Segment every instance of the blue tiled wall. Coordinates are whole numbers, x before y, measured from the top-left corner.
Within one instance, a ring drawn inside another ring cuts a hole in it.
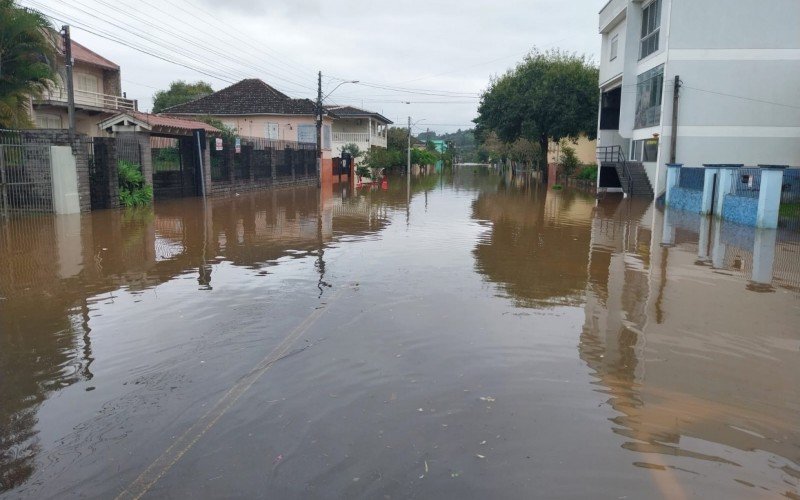
[[[737,223],[746,225],[755,226],[758,207],[758,198],[745,197],[729,194],[725,196],[722,213],[722,218]]]
[[[672,190],[670,197],[670,207],[688,211],[695,213],[700,213],[702,201],[702,191],[686,189],[675,186]]]

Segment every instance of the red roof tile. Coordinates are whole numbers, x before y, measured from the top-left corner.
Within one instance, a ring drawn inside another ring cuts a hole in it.
[[[72,55],[74,60],[104,68],[104,69],[117,70],[121,69],[118,65],[96,53],[75,41],[72,39]],[[58,47],[59,51],[62,55],[64,54],[62,37],[58,37]]]

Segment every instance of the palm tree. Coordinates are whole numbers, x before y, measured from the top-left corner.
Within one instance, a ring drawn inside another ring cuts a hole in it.
[[[15,0],[0,0],[0,128],[22,128],[32,126],[29,113],[30,99],[40,97],[44,91],[52,86],[56,76],[57,34],[43,14],[37,11],[16,5]]]

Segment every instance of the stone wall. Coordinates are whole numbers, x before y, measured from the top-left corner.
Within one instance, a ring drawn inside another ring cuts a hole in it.
[[[723,203],[722,218],[737,223],[746,225],[755,226],[757,217],[759,198],[739,196],[731,194],[726,194]]]
[[[687,189],[676,186],[671,191],[669,207],[688,211],[699,214],[702,206],[702,191]]]
[[[40,129],[36,130],[26,130],[19,132],[24,145],[45,147],[54,146],[71,146],[75,157],[78,185],[79,203],[81,212],[87,212],[91,210],[90,184],[88,160],[88,137],[80,134],[71,137],[67,129]],[[51,178],[50,172],[39,172],[32,170],[29,174],[42,180]],[[41,196],[49,196],[52,204],[52,186],[48,192],[41,191]],[[40,148],[26,148],[33,152]],[[30,162],[31,166],[42,162]],[[48,163],[47,168],[50,168]]]

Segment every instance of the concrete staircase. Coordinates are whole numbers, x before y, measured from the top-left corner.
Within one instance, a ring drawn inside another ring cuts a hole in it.
[[[615,162],[614,165],[624,192],[629,196],[639,196],[653,198],[654,194],[649,178],[641,162],[636,162],[628,161],[626,162]]]

